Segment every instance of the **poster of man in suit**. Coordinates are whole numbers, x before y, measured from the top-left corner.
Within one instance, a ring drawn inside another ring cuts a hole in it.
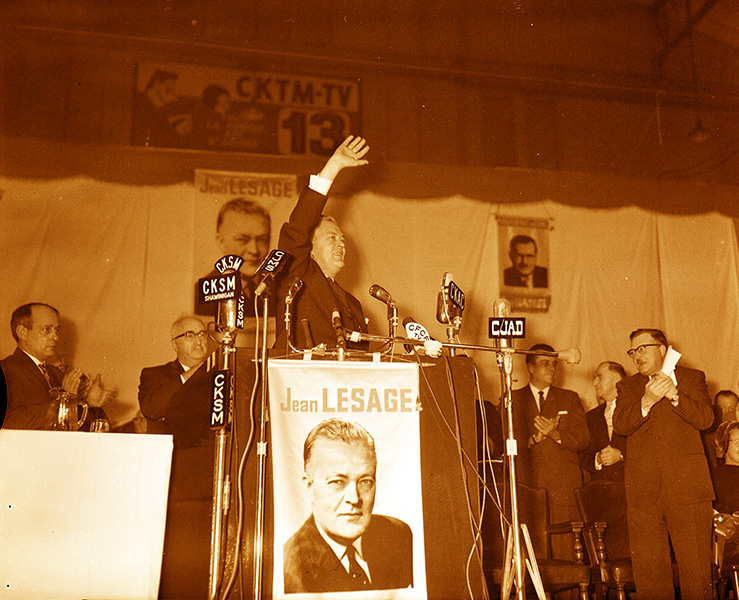
[[[549,265],[549,220],[543,219],[498,216],[497,220],[498,224],[498,245],[501,297],[507,298],[511,303],[512,310],[516,312],[547,312],[551,298],[549,291],[551,280]]]
[[[350,599],[355,591],[363,597],[426,599],[420,460],[419,417],[417,407],[418,380],[414,365],[321,362],[289,361],[270,361],[270,385],[275,517],[273,598],[308,598],[334,592]]]

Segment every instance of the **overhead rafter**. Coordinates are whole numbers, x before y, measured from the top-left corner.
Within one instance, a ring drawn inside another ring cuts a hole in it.
[[[657,61],[659,72],[662,72],[665,62],[670,53],[684,38],[692,34],[693,30],[696,26],[716,5],[721,0],[705,0],[694,14],[690,14],[686,15],[686,21],[682,29],[675,34],[665,45],[661,51],[657,54]]]

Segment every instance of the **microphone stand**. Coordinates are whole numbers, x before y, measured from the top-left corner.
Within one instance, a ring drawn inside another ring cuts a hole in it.
[[[236,301],[232,299],[219,304],[219,318],[222,310],[231,312],[228,319],[227,328],[218,351],[218,369],[229,373],[230,382],[228,388],[228,420],[215,431],[215,440],[211,521],[211,538],[209,578],[209,600],[216,600],[221,585],[224,542],[225,517],[228,510],[229,482],[228,465],[230,461],[230,446],[235,375],[234,370],[234,361],[236,329],[232,322],[235,313]]]
[[[390,300],[387,304],[388,308],[387,315],[388,315],[389,337],[391,339],[395,339],[397,335],[397,332],[399,320],[398,312],[396,304],[394,301]],[[385,353],[390,353],[393,349],[393,345],[389,344],[388,348]]]
[[[498,366],[501,373],[507,433],[505,443],[510,485],[510,496],[512,517],[506,549],[505,566],[501,588],[501,598],[508,600],[512,585],[515,581],[517,600],[525,600],[524,566],[528,569],[538,597],[544,600],[545,594],[536,559],[526,525],[520,522],[517,489],[517,472],[516,468],[517,442],[514,436],[514,419],[512,403],[512,367],[514,354],[558,357],[562,355],[568,362],[580,362],[579,351],[574,349],[560,352],[519,350],[511,347],[493,347],[449,342],[440,344],[452,350],[478,350],[496,353]],[[394,337],[389,339],[358,332],[350,332],[351,341],[375,341],[396,342],[408,345],[423,345],[424,341]],[[522,534],[525,542],[525,549],[522,543]]]
[[[257,446],[258,464],[257,487],[257,496],[254,551],[254,599],[262,598],[264,527],[264,518],[266,487],[266,462],[267,454],[266,425],[269,419],[268,410],[267,385],[267,330],[269,287],[263,293],[263,313],[264,325],[262,334],[261,365],[260,371],[262,384],[261,389],[260,421],[259,438]]]

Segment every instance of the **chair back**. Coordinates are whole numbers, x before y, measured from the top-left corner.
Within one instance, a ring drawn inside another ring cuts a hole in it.
[[[526,524],[530,534],[535,555],[537,559],[551,559],[551,551],[547,529],[549,522],[548,494],[545,488],[535,488],[519,483],[518,488],[519,521]]]
[[[607,527],[604,536],[609,561],[631,558],[627,525],[625,487],[624,482],[604,481],[594,481],[575,489],[576,502],[581,517],[586,523],[607,522]]]

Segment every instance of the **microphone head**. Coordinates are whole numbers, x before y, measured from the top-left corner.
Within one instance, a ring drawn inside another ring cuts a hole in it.
[[[370,295],[387,304],[390,304],[394,302],[388,291],[376,284],[373,284],[369,290]]]
[[[568,363],[575,364],[579,364],[581,360],[581,351],[577,348],[570,348],[562,351],[558,351],[557,356],[562,360]]]
[[[494,301],[493,306],[493,316],[501,318],[510,316],[511,311],[510,306],[510,300],[503,298],[501,298]]]
[[[296,276],[293,279],[289,287],[288,294],[289,297],[293,297],[303,286],[303,280]]]

